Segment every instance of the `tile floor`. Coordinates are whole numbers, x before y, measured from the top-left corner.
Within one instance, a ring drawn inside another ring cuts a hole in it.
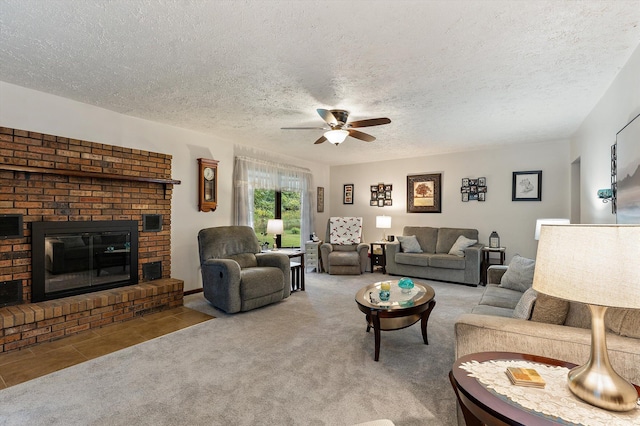
[[[215,318],[209,315],[184,307],[179,307],[147,315],[128,321],[84,332],[58,340],[44,343],[20,350],[7,353],[0,354],[0,389],[12,386],[130,346],[164,335],[195,324]]]

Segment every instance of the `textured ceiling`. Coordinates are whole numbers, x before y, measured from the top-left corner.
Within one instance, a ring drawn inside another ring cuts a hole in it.
[[[286,1],[50,0],[0,0],[0,80],[142,118],[205,132],[233,143],[247,144],[263,150],[330,164],[343,164],[435,154],[498,145],[568,139],[590,112],[640,42],[640,1]],[[351,120],[389,116],[392,124],[361,129],[379,138],[370,144],[349,137],[341,146],[312,145],[322,134],[322,130],[280,130],[284,127],[323,125],[316,108],[342,108],[351,111]]]

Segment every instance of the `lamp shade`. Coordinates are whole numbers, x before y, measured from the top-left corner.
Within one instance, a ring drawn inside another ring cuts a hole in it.
[[[541,227],[533,284],[533,288],[537,291],[563,299],[594,305],[624,308],[640,308],[640,225],[545,225]]]
[[[383,229],[390,229],[391,227],[391,217],[389,216],[376,216],[376,228]]]
[[[324,133],[324,137],[331,143],[336,145],[342,143],[350,133],[346,130],[332,130]]]
[[[535,234],[534,236],[536,241],[540,239],[540,234],[541,226],[544,225],[549,224],[547,225],[556,224],[561,225],[570,223],[570,219],[560,218],[545,218],[541,219],[537,219],[536,223]]]
[[[276,234],[276,235],[280,234],[280,235],[284,233],[284,228],[283,221],[280,219],[269,219],[267,224],[267,228],[266,232],[269,234]]]

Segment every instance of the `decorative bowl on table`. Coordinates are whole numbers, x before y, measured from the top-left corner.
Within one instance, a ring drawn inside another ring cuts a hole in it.
[[[403,278],[402,278],[398,281],[398,285],[402,290],[403,293],[410,293],[412,288],[414,287],[414,283],[412,279],[405,277]]]

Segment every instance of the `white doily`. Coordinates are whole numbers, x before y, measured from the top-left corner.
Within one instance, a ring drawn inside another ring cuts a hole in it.
[[[494,360],[483,362],[472,361],[461,364],[460,368],[468,372],[470,377],[474,377],[487,389],[512,405],[518,405],[534,412],[533,414],[555,421],[587,426],[636,426],[640,425],[640,406],[628,412],[613,412],[597,408],[580,400],[572,394],[567,385],[567,374],[570,369],[520,360]],[[535,368],[546,382],[546,387],[542,389],[512,385],[505,372],[507,367]]]

